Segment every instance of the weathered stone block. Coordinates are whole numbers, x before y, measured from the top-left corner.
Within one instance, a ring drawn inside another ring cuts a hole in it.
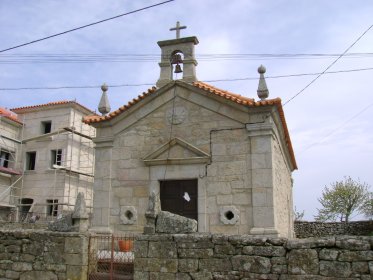
[[[234,270],[238,270],[251,272],[256,273],[270,273],[271,269],[271,266],[270,259],[263,257],[253,256],[240,255],[236,256],[232,256],[232,265]]]
[[[293,239],[289,240],[286,244],[286,248],[289,249],[305,249],[321,247],[333,247],[335,244],[335,237],[320,237],[322,238],[317,238],[297,239]]]
[[[8,269],[5,273],[6,279],[19,279],[20,277],[20,273],[15,271],[9,270]],[[37,278],[29,278],[26,280],[31,279],[29,280],[34,279],[39,279]],[[45,277],[44,279],[46,280]]]
[[[149,280],[149,272],[144,272],[136,270],[134,272],[134,280]]]
[[[32,270],[32,265],[31,263],[23,262],[15,262],[14,264],[13,262],[12,269],[15,271],[28,271]]]
[[[243,245],[241,246],[250,245],[254,245],[256,246],[265,245],[267,240],[267,237],[254,237],[251,235],[230,235],[228,239],[231,244],[236,245]]]
[[[226,244],[219,245],[215,245],[215,251],[214,249],[215,254],[222,255],[233,255],[237,253],[237,249],[232,245],[227,242]]]
[[[271,273],[276,274],[286,274],[288,271],[287,265],[286,265],[274,264],[276,265],[272,265]]]
[[[286,252],[286,251],[283,247],[277,246],[244,246],[242,252],[244,254],[250,255],[267,256],[280,257],[285,256]]]
[[[336,240],[336,247],[343,249],[352,250],[371,250],[370,243],[368,240],[358,239],[355,237],[347,236],[343,236],[341,237],[337,237]]]
[[[149,244],[148,248],[149,248],[148,252],[148,256],[149,258],[153,258],[168,259],[177,258],[177,250],[175,242],[156,242],[150,241]]]
[[[337,276],[342,278],[349,277],[351,274],[351,267],[350,263],[346,262],[328,261],[320,261],[320,274],[324,276]]]
[[[19,253],[21,251],[21,247],[17,245],[10,245],[6,247],[6,252],[11,253]]]
[[[143,241],[135,240],[134,243],[134,257],[136,258],[140,258],[147,257],[148,253],[148,241]]]
[[[197,221],[192,219],[191,219],[178,215],[165,211],[161,211],[158,215],[156,223],[156,232],[161,233],[189,233],[196,232],[197,230]]]
[[[180,280],[192,280],[191,276],[187,273],[178,273],[176,274],[176,278],[173,279]]]
[[[178,266],[178,271],[181,272],[194,272],[198,271],[198,260],[196,259],[179,259]]]
[[[66,271],[66,277],[67,279],[76,280],[86,280],[87,278],[87,266],[71,265],[68,265]]]
[[[290,251],[288,255],[288,269],[290,274],[313,274],[317,275],[319,271],[319,263],[317,251],[312,249],[295,249],[291,251]]]
[[[352,270],[354,273],[363,274],[369,274],[369,267],[367,262],[352,262]]]
[[[319,253],[319,256],[320,260],[337,260],[337,259],[339,252],[338,250],[331,249],[327,249],[323,248]]]
[[[208,258],[212,256],[213,256],[213,249],[178,249],[178,254],[179,258]]]
[[[338,257],[338,261],[346,261],[350,262],[355,261],[372,261],[373,259],[373,251],[350,251],[344,250],[342,251],[341,251]]]
[[[178,260],[176,259],[157,259],[153,258],[155,259],[148,259],[148,270],[144,270],[146,271],[155,272],[177,272],[178,262]]]
[[[190,273],[191,276],[193,280],[212,280],[213,278],[212,273],[210,272],[197,272],[193,273]]]
[[[21,274],[19,279],[22,280],[36,280],[34,279],[43,280],[56,280],[58,279],[56,274],[52,272],[48,271],[30,271],[28,272],[24,272]]]
[[[211,258],[209,259],[200,259],[199,262],[199,270],[204,271],[212,272],[225,271],[231,271],[232,269],[232,265],[230,261],[226,259],[215,259]]]
[[[170,273],[154,272],[150,272],[149,275],[149,280],[173,280],[175,279],[175,275],[174,273]]]

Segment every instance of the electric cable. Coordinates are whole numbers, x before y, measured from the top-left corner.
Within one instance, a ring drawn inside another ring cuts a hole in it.
[[[65,64],[98,63],[104,63],[153,62],[158,61],[161,56],[153,54],[126,54],[122,53],[106,54],[59,54],[41,53],[39,54],[0,54],[0,64],[27,64],[31,63],[46,64],[57,64],[61,63]],[[217,61],[232,61],[236,60],[245,61],[270,60],[288,60],[323,59],[327,59],[339,56],[335,54],[201,54],[197,56],[197,60],[202,61],[214,62]],[[348,54],[345,54],[345,58],[354,59],[373,58],[373,53],[352,53]]]
[[[0,91],[10,91],[31,90],[49,90],[72,89],[82,89],[86,88],[87,89],[92,88],[96,89],[101,87],[101,85],[84,85],[80,86],[59,86],[37,87],[23,87],[11,88],[13,87],[5,88],[0,88]],[[279,75],[271,76],[267,76],[266,79],[271,79],[286,78],[308,76],[312,76],[322,74],[320,73],[300,73],[298,74]],[[230,82],[250,80],[258,80],[258,77],[246,77],[242,78],[222,79],[203,80],[200,82]],[[369,68],[364,68],[341,70],[324,72],[324,74],[333,74],[354,72],[367,71],[373,70],[373,67]],[[153,86],[155,83],[139,83],[137,84],[113,84],[108,86],[112,88],[121,87],[126,87],[149,86]]]
[[[145,10],[158,6],[171,2],[176,1],[174,0],[168,0],[163,2],[162,2],[152,5],[138,9],[125,13],[105,19],[95,22],[81,26],[68,30],[35,40],[25,43],[8,48],[1,50],[0,49],[0,53],[1,53],[14,49],[29,45],[38,42],[43,41],[48,39],[66,34],[75,31],[95,25],[121,17],[139,12]]]
[[[309,145],[307,147],[300,151],[300,155],[304,153],[306,151],[315,146],[319,145],[325,141],[325,140],[345,126],[354,119],[356,118],[371,107],[373,106],[373,103],[370,103],[369,105],[365,107],[357,113],[343,123],[339,126],[331,131],[321,139],[320,140]]]
[[[302,93],[310,86],[315,82],[326,72],[350,50],[366,33],[373,27],[373,25],[370,25],[351,45],[341,54],[319,74],[310,82],[303,88],[293,96],[289,99],[283,104],[283,107],[293,100]]]

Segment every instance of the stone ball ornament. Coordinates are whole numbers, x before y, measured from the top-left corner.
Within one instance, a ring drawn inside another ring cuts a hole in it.
[[[262,65],[261,64],[258,68],[258,73],[260,74],[264,74],[266,72],[266,68]]]

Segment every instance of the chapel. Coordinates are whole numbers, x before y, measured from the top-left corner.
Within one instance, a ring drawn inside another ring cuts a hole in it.
[[[157,45],[161,48],[160,75],[156,85],[128,103],[111,112],[107,96],[107,86],[102,86],[103,94],[98,109],[103,114],[85,117],[83,121],[96,128],[95,147],[95,170],[92,230],[98,232],[143,232],[149,195],[153,192],[159,195],[162,210],[197,220],[198,232],[203,232],[281,237],[293,237],[293,214],[292,173],[297,167],[280,97],[270,99],[264,76],[265,66],[258,67],[259,77],[258,98],[242,96],[216,87],[198,80],[196,75],[197,61],[195,55],[195,47],[199,42],[197,37],[180,37],[181,26],[177,22],[175,39],[159,41]],[[180,74],[179,79],[174,78],[174,73]]]

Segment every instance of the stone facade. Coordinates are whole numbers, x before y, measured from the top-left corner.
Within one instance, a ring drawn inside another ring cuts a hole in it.
[[[347,235],[353,235],[364,236],[373,234],[373,220],[367,221],[354,221],[346,223],[342,222],[329,222],[325,223],[321,222],[316,222],[298,221],[294,222],[294,229],[296,237],[299,238],[317,237],[324,236]]]
[[[16,164],[16,156],[18,155],[20,143],[18,141],[20,137],[20,133],[22,125],[18,119],[9,111],[0,107],[0,165],[0,208],[7,208],[13,203],[10,199],[10,193],[9,186],[16,180],[15,175],[20,173],[15,171]]]
[[[94,159],[93,141],[80,135],[94,136],[95,130],[81,121],[84,116],[92,114],[90,110],[73,101],[63,101],[39,105],[12,109],[24,123],[22,134],[22,154],[18,154],[17,169],[23,170],[22,177],[15,186],[12,192],[16,205],[19,201],[25,205],[20,207],[20,211],[33,212],[42,217],[55,216],[66,211],[72,211],[78,192],[84,192],[87,202],[91,207],[92,201],[93,169]],[[28,152],[36,152],[33,168],[29,168]],[[59,153],[59,157],[57,161],[57,153]]]
[[[152,191],[158,195],[161,193],[160,183],[166,180],[197,180],[198,190],[197,200],[198,208],[198,232],[264,235],[293,237],[291,172],[295,169],[296,165],[280,101],[279,99],[259,101],[218,89],[204,83],[195,82],[194,68],[196,64],[189,61],[187,78],[175,81],[166,79],[168,73],[172,68],[162,60],[159,88],[153,88],[138,98],[106,116],[86,118],[85,122],[93,125],[98,130],[95,140],[96,148],[93,231],[125,231],[142,232],[145,224],[145,214],[148,198]],[[179,45],[187,44],[186,49],[193,48],[198,40],[180,39],[158,43],[166,54],[173,54],[172,49],[183,50]],[[128,213],[128,207],[135,210],[132,216],[137,220],[123,219],[123,209]]]
[[[88,257],[88,246],[89,238],[87,235],[75,233],[61,233],[33,230],[20,230],[6,231],[4,230],[0,232],[0,279],[12,279],[29,280],[33,279],[44,280],[63,280],[67,279],[74,280],[82,280],[87,279]]]
[[[353,280],[362,279],[367,280],[373,278],[373,237],[355,237],[347,236],[290,240],[283,238],[256,238],[246,235],[220,235],[216,234],[196,235],[177,234],[173,235],[146,235],[138,236],[134,246],[135,254],[135,280],[162,279],[205,279],[241,279],[304,280],[329,280],[346,279]]]

